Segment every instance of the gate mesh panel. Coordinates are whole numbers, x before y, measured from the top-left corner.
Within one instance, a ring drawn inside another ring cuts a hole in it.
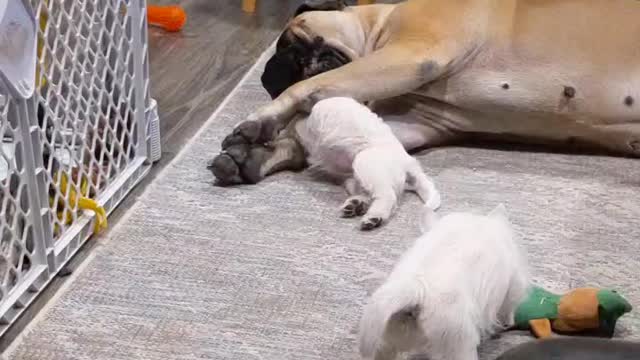
[[[43,163],[46,168],[51,210],[51,230],[56,241],[80,214],[77,205],[66,200],[68,193],[73,192],[91,198],[99,196],[102,190],[127,167],[136,154],[135,150],[137,135],[133,113],[135,108],[133,55],[131,50],[132,26],[125,1],[78,1],[41,0],[32,2],[37,16],[41,21],[38,36],[39,49],[37,105],[37,112],[43,149]]]
[[[4,300],[7,296],[32,268],[32,256],[34,252],[34,240],[32,220],[30,216],[29,201],[29,193],[21,175],[24,171],[23,167],[24,145],[16,135],[19,128],[16,105],[13,99],[5,97],[0,103],[0,138],[2,142],[0,149],[0,275],[1,282],[0,291],[0,301]]]
[[[25,99],[12,97],[11,84],[0,83],[0,227],[0,336],[4,333],[26,307],[94,232],[96,210],[110,212],[148,171],[152,162],[159,159],[159,125],[154,102],[149,95],[145,0],[9,0],[23,2],[30,7],[37,20],[36,89],[32,97]]]

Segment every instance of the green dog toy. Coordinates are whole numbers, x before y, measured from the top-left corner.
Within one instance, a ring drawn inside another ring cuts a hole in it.
[[[557,295],[537,286],[533,286],[527,298],[516,310],[515,317],[515,329],[530,330],[537,338],[546,338],[552,336],[552,331],[561,334],[577,334],[588,333],[608,337],[613,336],[617,320],[623,315],[631,311],[633,306],[614,290],[605,290],[594,288],[579,288],[562,295]]]

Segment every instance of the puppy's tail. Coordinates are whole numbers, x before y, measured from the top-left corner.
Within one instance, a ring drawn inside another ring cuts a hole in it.
[[[382,285],[371,297],[368,304],[365,306],[363,315],[360,322],[359,341],[359,349],[360,353],[363,358],[373,358],[378,350],[383,346],[383,338],[388,324],[396,316],[406,316],[415,317],[419,314],[421,301],[424,292],[424,288],[422,284],[416,280],[407,279],[400,282],[393,282]]]
[[[416,192],[426,206],[433,210],[437,210],[441,204],[441,196],[432,179],[425,174],[417,161],[408,169],[407,173],[409,180],[411,190]]]

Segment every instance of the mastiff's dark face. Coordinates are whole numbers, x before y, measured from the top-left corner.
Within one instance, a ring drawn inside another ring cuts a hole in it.
[[[263,86],[272,98],[276,98],[290,86],[300,81],[339,67],[352,61],[357,52],[354,48],[360,41],[354,24],[356,16],[348,11],[343,1],[329,0],[322,1],[308,1],[297,9],[295,16],[289,23],[277,41],[276,52],[268,61],[261,79]]]

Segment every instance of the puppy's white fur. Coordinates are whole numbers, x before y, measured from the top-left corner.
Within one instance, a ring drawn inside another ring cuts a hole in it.
[[[359,342],[361,355],[368,359],[385,360],[395,358],[398,353],[417,351],[426,354],[430,360],[477,360],[477,347],[482,339],[504,327],[512,325],[515,309],[526,294],[529,283],[529,278],[526,260],[518,244],[504,208],[501,204],[486,216],[467,213],[452,213],[439,219],[428,209],[422,223],[423,234],[402,257],[384,284],[374,292],[364,310],[360,325]]]
[[[308,118],[296,124],[296,129],[300,142],[307,152],[308,161],[311,166],[320,169],[334,177],[346,179],[344,184],[350,196],[342,207],[344,216],[360,215],[368,208],[362,222],[362,227],[368,229],[378,226],[389,218],[397,203],[398,198],[404,190],[414,190],[431,210],[440,207],[440,195],[432,181],[422,170],[417,160],[409,155],[382,119],[365,106],[350,98],[335,97],[319,101],[312,109]]]

